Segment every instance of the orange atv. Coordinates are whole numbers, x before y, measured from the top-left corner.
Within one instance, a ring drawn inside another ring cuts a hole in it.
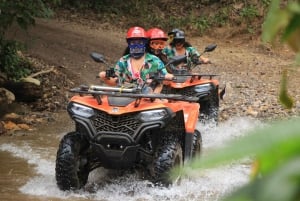
[[[187,64],[187,59],[185,55],[181,56],[174,56],[166,65],[169,72],[173,74],[175,78],[171,81],[164,81],[164,87],[161,93],[170,94],[181,94],[186,96],[190,96],[197,97],[200,105],[200,117],[199,115],[201,121],[213,120],[216,124],[218,121],[219,99],[222,99],[225,92],[225,87],[219,94],[219,81],[214,77],[218,75],[208,74],[201,74],[191,73],[191,70],[201,64],[200,62],[188,64]],[[216,45],[210,45],[205,48],[203,53],[213,51],[216,47]],[[177,67],[181,65],[181,67]],[[184,65],[181,64],[184,63]]]
[[[133,168],[141,171],[145,174],[147,179],[158,185],[168,185],[172,183],[168,176],[170,169],[177,165],[182,165],[188,160],[200,153],[202,140],[200,132],[195,128],[198,120],[199,110],[198,98],[194,97],[190,97],[178,94],[143,94],[143,88],[136,87],[130,88],[101,86],[97,85],[85,86],[84,85],[69,91],[79,94],[72,97],[66,108],[70,116],[75,123],[75,130],[65,135],[61,141],[57,152],[56,165],[56,179],[59,189],[64,190],[73,190],[82,188],[87,182],[89,173],[96,168],[101,167],[108,169],[124,170]],[[99,61],[102,62],[103,57],[98,57]]]

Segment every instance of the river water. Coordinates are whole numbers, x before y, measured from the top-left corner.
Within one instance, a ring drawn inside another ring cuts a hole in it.
[[[34,131],[24,133],[20,132],[16,135],[12,136],[0,136],[0,200],[3,201],[50,201],[89,200],[110,201],[114,200],[139,201],[154,201],[158,200],[162,201],[166,200],[179,201],[191,200],[204,201],[219,200],[226,194],[234,190],[235,188],[247,183],[249,179],[250,167],[248,163],[242,162],[218,168],[202,171],[187,178],[182,179],[181,183],[168,188],[151,187],[147,181],[141,180],[133,173],[129,173],[121,176],[108,172],[104,169],[98,168],[90,174],[89,180],[84,190],[76,192],[64,192],[59,190],[56,185],[55,176],[55,165],[56,153],[60,139],[68,132],[73,130],[73,125],[65,112],[57,115],[58,120]],[[229,141],[233,139],[244,135],[250,130],[262,124],[256,120],[245,118],[233,118],[225,122],[222,122],[216,127],[196,125],[202,134],[204,154],[211,150],[224,145]]]

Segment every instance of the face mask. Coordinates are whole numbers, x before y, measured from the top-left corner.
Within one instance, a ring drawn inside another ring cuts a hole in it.
[[[128,44],[130,55],[134,58],[139,58],[143,56],[145,52],[146,46],[146,41],[147,43],[146,39],[142,39],[143,38],[139,39],[130,39],[128,40]]]

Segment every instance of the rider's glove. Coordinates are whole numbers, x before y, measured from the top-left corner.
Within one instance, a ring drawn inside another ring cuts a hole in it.
[[[105,77],[108,78],[112,77],[116,77],[115,73],[114,68],[109,68],[111,69],[108,69],[107,68]]]
[[[191,60],[193,64],[200,65],[202,63],[199,58],[199,56],[195,55],[193,56],[192,56]]]
[[[203,64],[203,62],[199,60],[192,62],[197,65],[199,65]]]

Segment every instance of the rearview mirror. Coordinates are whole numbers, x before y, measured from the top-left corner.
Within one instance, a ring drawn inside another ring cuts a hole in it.
[[[93,51],[90,55],[92,59],[96,62],[103,63],[105,63],[105,60],[104,55],[94,52]]]
[[[214,50],[217,46],[216,44],[210,44],[212,45],[208,45],[207,48],[206,46],[204,52],[210,52]]]

